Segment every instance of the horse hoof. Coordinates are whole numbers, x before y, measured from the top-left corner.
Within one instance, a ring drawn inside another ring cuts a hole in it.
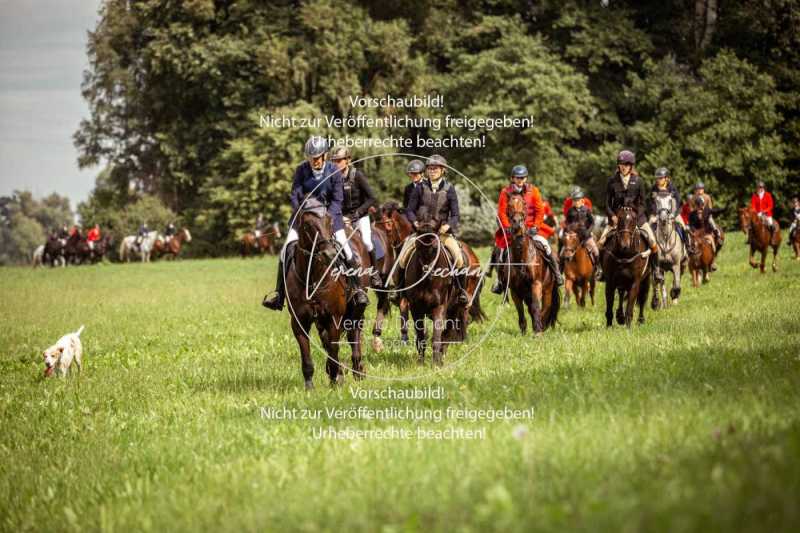
[[[307,379],[305,382],[305,390],[313,390],[314,388],[313,382],[311,379]]]
[[[372,345],[373,349],[376,353],[380,353],[383,351],[384,345],[383,340],[379,337],[373,337]]]

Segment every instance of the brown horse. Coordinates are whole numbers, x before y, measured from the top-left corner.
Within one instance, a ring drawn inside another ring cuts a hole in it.
[[[345,331],[352,354],[352,369],[355,379],[361,379],[365,375],[361,351],[361,333],[365,306],[357,306],[347,300],[347,281],[337,258],[342,253],[333,237],[331,218],[324,211],[324,207],[314,204],[309,200],[304,211],[298,215],[298,239],[286,271],[286,294],[291,316],[291,325],[300,349],[302,372],[307,390],[313,388],[314,365],[311,356],[309,335],[312,324],[316,326],[322,344],[327,354],[326,369],[332,385],[341,384],[344,379],[344,368],[340,363],[338,354],[341,334]],[[355,249],[359,249],[359,242],[351,242]],[[365,284],[368,278],[365,274],[360,281]],[[364,257],[364,250],[360,248],[360,257]]]
[[[373,231],[377,230],[384,246],[385,255],[380,266],[382,277],[386,280],[391,274],[403,243],[407,237],[413,233],[412,225],[394,202],[388,202],[380,207],[380,218],[373,226]],[[390,314],[391,306],[388,296],[385,292],[378,292],[378,304],[375,322],[373,329],[373,348],[377,353],[383,350],[383,342],[381,338],[384,319]],[[408,342],[408,324],[409,312],[407,299],[402,297],[399,304],[401,319],[400,323],[401,333],[401,340],[404,345]]]
[[[715,255],[715,244],[713,234],[706,231],[702,228],[691,231],[691,238],[694,244],[694,249],[693,253],[689,255],[689,266],[692,277],[692,283],[695,288],[699,287],[702,280],[703,284],[710,282],[711,263],[712,265]]]
[[[592,306],[594,306],[594,295],[595,289],[594,266],[591,261],[588,251],[581,241],[578,233],[572,228],[566,228],[559,254],[563,265],[562,271],[565,279],[564,290],[564,306],[569,307],[570,292],[574,293],[577,304],[581,307],[585,307],[587,292],[590,297]]]
[[[795,260],[800,261],[800,227],[796,227],[794,231],[790,236],[790,239],[795,256]],[[800,226],[800,221],[798,221],[798,226]]]
[[[240,253],[243,259],[248,256],[263,255],[266,251],[273,256],[276,252],[276,239],[280,237],[279,228],[275,227],[265,232],[261,232],[257,239],[255,233],[251,232],[245,233],[241,239],[240,244]]]
[[[612,327],[614,318],[613,307],[616,295],[619,294],[619,305],[616,314],[618,324],[630,327],[633,319],[634,307],[637,303],[639,308],[638,323],[645,323],[644,309],[650,286],[650,266],[649,261],[650,249],[637,224],[637,211],[629,207],[621,207],[616,214],[618,222],[616,228],[609,234],[601,253],[606,282],[605,292],[606,300],[606,314],[607,327]],[[623,311],[623,303],[627,304]]]
[[[429,317],[433,321],[432,346],[432,360],[435,365],[442,366],[449,344],[460,343],[466,338],[466,329],[471,318],[480,322],[485,316],[480,306],[481,273],[479,259],[465,243],[460,244],[465,255],[466,289],[469,299],[466,305],[458,303],[459,287],[448,255],[439,238],[440,221],[422,215],[415,237],[416,243],[415,249],[406,267],[405,284],[405,293],[413,319],[419,363],[423,364],[426,345],[425,319]]]
[[[168,241],[162,237],[158,238],[153,245],[153,249],[157,257],[161,257],[166,255],[170,255],[172,259],[176,259],[180,252],[182,246],[184,242],[191,242],[191,235],[187,227],[183,227],[173,236]]]
[[[509,245],[509,262],[501,265],[497,273],[509,289],[517,311],[519,328],[522,334],[526,334],[527,324],[523,303],[527,308],[531,318],[535,334],[539,335],[547,328],[555,325],[560,307],[560,293],[552,272],[547,266],[537,245],[528,232],[525,222],[528,208],[522,196],[515,195],[511,198],[507,209],[511,227],[511,241]]]
[[[739,213],[740,223],[742,230],[745,234],[749,233],[750,239],[749,264],[753,268],[759,268],[759,264],[754,261],[754,253],[757,251],[761,253],[760,270],[762,274],[765,272],[765,262],[769,247],[772,247],[773,253],[772,268],[773,272],[777,272],[777,256],[781,241],[781,233],[777,220],[774,221],[775,227],[775,231],[771,234],[765,221],[754,211],[750,208],[740,208]]]

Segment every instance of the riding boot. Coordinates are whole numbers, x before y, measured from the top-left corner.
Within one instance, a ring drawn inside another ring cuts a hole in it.
[[[374,250],[369,251],[369,255],[372,267],[372,271],[370,277],[370,283],[373,288],[382,288],[383,282],[380,273],[378,269],[378,261],[376,255],[375,248]]]
[[[558,286],[562,286],[564,284],[564,280],[559,268],[558,261],[550,254],[543,254],[545,260],[553,272],[553,274]]]
[[[467,304],[469,301],[469,296],[466,290],[466,274],[460,274],[455,277],[456,284],[459,290],[458,299],[458,304]]]
[[[599,250],[598,252],[599,254],[595,266],[595,280],[599,282],[605,281],[603,268],[602,265],[603,261],[602,260],[602,251]]]
[[[284,269],[283,261],[279,260],[278,267],[276,287],[275,291],[273,294],[265,296],[262,302],[263,306],[269,309],[280,311],[282,310],[284,304],[285,294]]]
[[[492,252],[489,264],[489,268],[487,272],[486,271],[486,276],[490,278],[492,277],[493,270],[494,270],[498,261],[498,257],[500,250],[495,246],[492,251]]]
[[[366,292],[361,286],[358,271],[360,266],[356,261],[355,255],[350,259],[345,259],[345,264],[347,269],[355,272],[354,274],[347,276],[347,280],[350,294],[355,305],[360,306],[366,306],[369,302]]]

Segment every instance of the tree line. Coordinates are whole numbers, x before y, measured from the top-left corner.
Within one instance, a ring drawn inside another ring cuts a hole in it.
[[[224,252],[260,213],[284,224],[290,214],[287,200],[293,168],[301,158],[303,142],[310,134],[372,136],[376,131],[259,128],[259,115],[346,117],[354,112],[349,98],[441,94],[444,108],[358,109],[377,117],[395,113],[426,118],[437,114],[474,117],[534,116],[531,128],[485,131],[486,148],[445,152],[450,162],[492,195],[506,182],[510,166],[524,162],[547,197],[563,198],[574,184],[583,186],[600,205],[606,180],[613,170],[616,152],[624,147],[637,152],[639,171],[650,180],[656,167],[667,166],[682,193],[699,179],[726,210],[717,217],[724,223],[733,223],[736,207],[745,203],[756,179],[763,179],[782,205],[797,192],[800,158],[800,0],[555,1],[505,0],[447,0],[440,2],[193,0],[166,3],[160,0],[108,0],[102,3],[98,26],[90,33],[83,93],[91,111],[74,135],[80,166],[101,168],[93,196],[78,208],[83,221],[104,220],[144,196],[152,196],[190,225],[200,248],[212,253]],[[405,158],[378,158],[362,165],[384,199],[403,197]],[[436,131],[397,128],[379,134],[429,138],[475,134],[452,127]]]

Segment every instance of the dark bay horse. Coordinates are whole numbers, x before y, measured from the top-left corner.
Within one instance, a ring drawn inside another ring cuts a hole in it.
[[[511,241],[508,248],[509,258],[508,263],[501,263],[498,274],[508,288],[517,311],[520,331],[524,335],[527,330],[527,321],[523,304],[526,306],[531,318],[535,334],[539,335],[547,328],[555,325],[560,307],[560,293],[552,272],[547,266],[533,238],[529,235],[525,222],[527,211],[527,205],[521,196],[515,195],[510,200],[507,213],[511,224]]]
[[[694,245],[694,250],[689,256],[689,267],[692,277],[692,285],[696,288],[700,286],[701,281],[704,284],[710,281],[711,264],[713,263],[715,255],[715,246],[713,233],[709,232],[702,228],[698,228],[691,232],[690,237],[693,241]]]
[[[462,270],[466,272],[466,290],[470,301],[466,305],[458,303],[459,289],[448,254],[439,237],[440,221],[422,215],[416,236],[410,237],[416,239],[415,249],[406,267],[406,285],[404,294],[409,304],[415,330],[418,362],[423,364],[426,345],[425,319],[430,318],[434,324],[431,339],[433,364],[442,366],[449,344],[461,343],[466,337],[466,330],[470,320],[481,321],[485,316],[480,306],[481,273],[479,259],[465,243],[460,244],[465,257],[465,265]]]
[[[562,270],[565,279],[564,288],[564,304],[567,308],[569,304],[570,293],[574,293],[576,303],[581,307],[585,307],[587,292],[590,296],[592,306],[594,306],[595,281],[594,274],[594,266],[591,261],[588,251],[581,241],[578,233],[574,227],[566,227],[559,255],[563,265]]]
[[[630,327],[633,317],[634,307],[637,303],[639,308],[638,323],[645,323],[644,309],[650,286],[649,256],[651,252],[637,225],[637,211],[629,207],[622,207],[616,213],[618,221],[616,228],[610,233],[601,253],[606,282],[605,292],[606,300],[606,313],[607,328],[613,325],[613,308],[615,297],[618,292],[620,300],[616,315],[617,323]],[[625,311],[622,304],[626,304]]]
[[[777,220],[774,221],[775,227],[775,231],[771,234],[765,221],[754,211],[750,208],[739,208],[739,214],[740,224],[743,232],[750,234],[749,255],[749,263],[752,268],[760,268],[762,275],[765,271],[765,262],[769,247],[772,247],[773,253],[772,268],[773,272],[777,272],[778,262],[777,254],[781,243],[781,232]],[[761,258],[760,265],[754,261],[754,255],[756,251],[761,252]]]
[[[384,245],[385,255],[380,266],[382,278],[387,280],[393,269],[403,243],[407,237],[413,233],[413,227],[404,214],[400,212],[398,205],[393,202],[388,202],[380,208],[379,220],[373,226],[373,231],[377,231]],[[383,342],[381,338],[384,319],[390,314],[391,306],[387,293],[379,291],[376,317],[373,329],[373,348],[377,353],[383,350]],[[399,305],[401,318],[400,322],[401,334],[401,339],[404,345],[408,342],[408,324],[409,312],[407,299],[402,297]]]
[[[187,227],[183,227],[167,242],[165,238],[158,238],[153,245],[153,249],[157,256],[160,257],[167,255],[173,259],[177,258],[184,242],[191,242],[191,235]]]
[[[347,280],[341,269],[337,254],[342,253],[333,236],[331,218],[326,214],[323,207],[308,201],[305,210],[298,214],[298,241],[293,246],[292,258],[286,269],[286,294],[291,317],[291,325],[300,350],[302,370],[306,388],[313,388],[314,365],[312,360],[309,335],[311,326],[315,325],[326,354],[326,370],[332,385],[343,383],[344,369],[339,360],[339,339],[344,331],[352,353],[352,370],[355,378],[360,379],[365,376],[361,351],[361,334],[363,323],[364,306],[357,306],[347,300]],[[367,276],[362,276],[362,283],[368,283]]]
[[[64,255],[64,251],[66,244],[66,239],[62,239],[53,234],[51,234],[46,242],[43,254],[43,263],[54,267],[59,263],[62,267],[66,265],[66,259]]]

